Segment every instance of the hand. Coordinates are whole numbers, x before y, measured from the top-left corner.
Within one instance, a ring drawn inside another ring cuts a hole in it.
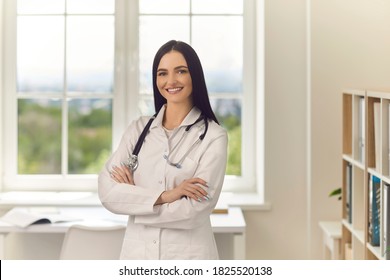
[[[119,167],[114,165],[110,173],[111,174],[111,178],[118,183],[125,183],[129,184],[134,185],[133,175],[131,170],[126,165],[122,165]]]
[[[182,181],[182,183],[171,190],[163,192],[156,202],[155,204],[170,203],[180,199],[184,196],[191,198],[200,202],[203,201],[208,200],[211,198],[208,194],[202,187],[208,188],[207,183],[203,180],[199,178],[193,178]]]

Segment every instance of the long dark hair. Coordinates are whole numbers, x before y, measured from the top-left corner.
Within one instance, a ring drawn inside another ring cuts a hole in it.
[[[167,100],[163,97],[159,91],[156,83],[157,75],[157,69],[161,59],[165,54],[173,50],[180,52],[185,57],[191,77],[193,90],[192,91],[192,97],[193,103],[203,114],[203,115],[219,124],[219,123],[211,107],[207,89],[202,66],[199,58],[194,49],[189,45],[181,41],[171,40],[160,47],[154,58],[153,65],[153,89],[155,109],[156,113],[158,113],[163,105],[167,103]]]

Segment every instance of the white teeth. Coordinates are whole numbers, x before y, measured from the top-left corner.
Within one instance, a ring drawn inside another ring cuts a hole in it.
[[[181,90],[183,88],[169,88],[171,89],[167,89],[167,90],[169,93],[173,93]]]

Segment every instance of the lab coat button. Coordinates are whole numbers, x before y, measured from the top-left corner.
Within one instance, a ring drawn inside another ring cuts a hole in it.
[[[160,180],[157,182],[160,184],[162,184],[162,181]]]
[[[156,244],[156,240],[153,240],[153,243]]]

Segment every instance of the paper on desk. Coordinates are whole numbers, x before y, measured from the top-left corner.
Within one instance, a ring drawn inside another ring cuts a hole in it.
[[[48,211],[44,213],[44,208],[29,208],[15,207],[3,215],[0,219],[1,221],[18,226],[25,228],[33,224],[48,223],[52,223],[73,221],[80,220],[79,218],[63,216],[59,211],[54,208],[46,209]]]

